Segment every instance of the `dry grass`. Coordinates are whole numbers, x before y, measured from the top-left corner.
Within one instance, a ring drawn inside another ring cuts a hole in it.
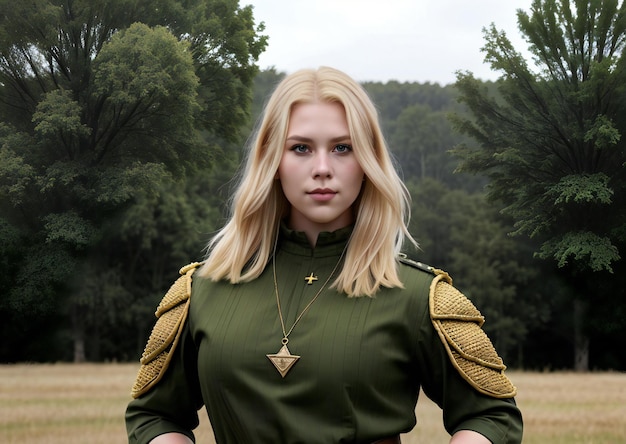
[[[125,443],[126,439],[123,417],[125,406],[129,399],[129,390],[137,369],[135,364],[77,365],[62,364],[58,365],[0,365],[0,443],[59,444],[76,444]],[[518,403],[525,417],[525,444],[610,444],[626,442],[626,373],[537,373],[509,372],[519,390]],[[418,426],[410,433],[403,436],[403,444],[431,444],[448,443],[448,438],[441,424],[441,412],[425,397],[420,399],[417,410]],[[209,423],[203,413],[200,428],[197,432],[198,444],[214,444]]]

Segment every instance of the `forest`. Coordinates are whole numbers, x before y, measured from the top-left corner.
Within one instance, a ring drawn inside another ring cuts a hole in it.
[[[154,310],[183,265],[203,259],[205,244],[226,220],[228,203],[246,147],[267,98],[284,73],[271,69],[260,71],[255,62],[268,44],[262,23],[255,22],[252,8],[233,0],[102,0],[38,0],[18,3],[0,0],[0,157],[0,352],[0,362],[137,361],[154,321]],[[622,136],[626,130],[626,8],[617,1],[534,0],[529,12],[518,11],[518,23],[539,68],[536,72],[495,25],[484,31],[486,60],[502,75],[497,82],[484,82],[462,71],[453,85],[388,82],[363,84],[377,106],[385,135],[412,198],[410,230],[421,246],[407,255],[450,273],[457,287],[477,305],[487,320],[484,328],[509,367],[521,369],[626,370],[626,357],[620,345],[626,334],[626,141]]]

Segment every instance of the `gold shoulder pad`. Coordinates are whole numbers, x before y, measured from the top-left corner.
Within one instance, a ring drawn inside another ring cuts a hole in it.
[[[148,391],[161,380],[169,364],[173,352],[177,345],[187,317],[191,293],[192,276],[196,269],[202,263],[192,263],[180,269],[181,277],[175,281],[161,301],[155,313],[157,320],[153,328],[140,360],[141,366],[131,392],[132,398],[137,398]]]
[[[453,365],[467,382],[479,392],[495,398],[509,398],[516,395],[517,389],[504,373],[506,367],[488,337],[482,329],[484,318],[479,311],[468,298],[452,286],[451,278],[444,272],[439,272],[433,280],[430,287],[430,314],[432,322],[444,345]]]

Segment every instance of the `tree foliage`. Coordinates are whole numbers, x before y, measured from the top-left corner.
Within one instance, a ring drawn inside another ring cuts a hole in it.
[[[500,84],[501,102],[487,96],[471,74],[459,73],[457,85],[461,92],[461,99],[472,111],[475,120],[457,119],[458,127],[481,143],[477,150],[466,146],[460,150],[466,170],[486,172],[491,180],[491,196],[508,204],[505,211],[516,219],[517,232],[551,239],[543,244],[542,257],[552,257],[560,264],[571,263],[582,271],[590,267],[613,271],[612,265],[620,258],[616,247],[625,240],[614,231],[625,223],[623,205],[626,191],[624,187],[626,154],[621,136],[624,126],[626,67],[623,52],[626,36],[624,6],[618,6],[616,1],[575,2],[577,15],[572,11],[570,1],[534,1],[530,14],[518,11],[520,29],[527,38],[536,64],[542,69],[537,73],[532,73],[523,57],[515,51],[506,36],[493,26],[486,33],[486,60],[503,73]],[[586,254],[569,257],[568,241],[602,240],[595,249],[581,248]],[[585,235],[574,237],[564,234],[578,232]]]
[[[41,319],[70,317],[75,359],[84,359],[86,337],[98,337],[105,325],[114,325],[115,312],[125,303],[131,306],[140,291],[147,294],[163,289],[157,273],[172,259],[180,260],[189,244],[181,241],[189,224],[205,228],[215,222],[216,215],[196,210],[202,206],[187,194],[197,181],[206,180],[218,157],[230,158],[219,149],[239,137],[238,128],[247,121],[253,80],[258,70],[255,63],[266,44],[262,25],[255,25],[251,7],[240,8],[237,0],[108,0],[96,2],[85,0],[35,0],[27,2],[0,1],[0,183],[1,235],[7,239],[7,252],[14,260],[2,263],[1,274],[9,277],[7,295],[0,308],[13,313],[41,313]],[[158,237],[164,253],[141,254]],[[148,273],[152,281],[137,279],[139,273]],[[19,253],[10,247],[20,243]],[[99,345],[91,350],[97,358]]]
[[[449,155],[448,151],[462,140],[459,135],[453,132],[447,117],[446,112],[442,111],[435,112],[425,105],[417,104],[407,107],[399,114],[394,127],[394,131],[389,141],[400,166],[407,176],[422,179],[430,177],[446,182],[453,182],[455,178],[452,174],[454,170],[458,160]]]
[[[607,279],[605,273],[623,269],[622,257],[626,241],[623,230],[626,226],[626,143],[621,136],[626,128],[626,60],[623,53],[626,40],[626,7],[615,0],[576,1],[534,0],[529,13],[518,10],[519,29],[527,40],[535,69],[531,70],[528,61],[514,49],[507,37],[493,25],[485,31],[485,60],[502,75],[498,83],[499,97],[489,95],[484,87],[469,73],[459,73],[456,85],[460,92],[460,99],[471,112],[471,117],[456,117],[456,127],[478,142],[478,146],[463,145],[456,151],[463,159],[462,170],[487,174],[490,180],[489,193],[492,200],[505,203],[504,212],[515,220],[515,233],[528,235],[540,240],[539,257],[554,260],[572,280],[584,273],[586,283],[577,290],[588,294],[599,279]]]

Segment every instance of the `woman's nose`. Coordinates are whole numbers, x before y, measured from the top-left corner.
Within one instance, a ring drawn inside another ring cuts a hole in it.
[[[313,173],[314,177],[321,177],[319,176],[329,177],[331,174],[331,168],[329,156],[325,151],[317,151],[314,157]]]

